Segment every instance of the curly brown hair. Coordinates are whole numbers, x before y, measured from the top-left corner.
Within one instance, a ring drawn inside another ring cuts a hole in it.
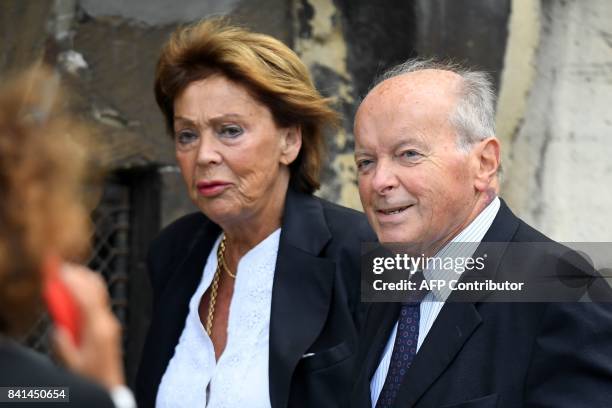
[[[299,126],[302,132],[302,148],[297,158],[290,166],[292,184],[296,189],[308,193],[314,192],[320,185],[319,179],[324,149],[323,131],[325,127],[338,125],[338,115],[330,106],[330,100],[321,96],[314,86],[307,68],[296,54],[281,42],[267,35],[253,32],[230,24],[226,19],[215,18],[177,29],[163,48],[157,66],[155,81],[155,92],[156,100],[164,116],[169,133],[173,135],[174,117],[173,102],[189,84],[218,73],[244,86],[254,98],[269,108],[277,124],[282,127]]]
[[[82,183],[87,163],[87,150],[84,144],[77,141],[89,131],[61,109],[60,103],[62,99],[57,85],[58,78],[46,69],[32,69],[13,81],[0,92],[0,241],[0,332],[16,336],[31,324],[41,306],[42,262],[47,254],[56,254],[64,258],[77,259],[86,253],[89,243],[90,231],[87,213],[82,203]]]

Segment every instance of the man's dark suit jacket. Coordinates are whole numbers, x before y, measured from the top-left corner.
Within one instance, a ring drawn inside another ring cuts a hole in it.
[[[547,303],[488,303],[481,299],[468,302],[446,302],[424,341],[404,379],[395,403],[396,407],[487,408],[492,407],[612,407],[612,303],[551,302]],[[397,303],[372,303],[367,306],[366,318],[362,332],[359,359],[362,363],[351,401],[351,407],[371,407],[369,381],[378,366],[401,305]],[[550,242],[553,247],[562,248],[517,218],[503,202],[491,227],[483,239],[483,244],[494,242]],[[536,269],[550,261],[549,256],[516,256],[505,249],[489,273],[508,276],[523,265]]]
[[[99,408],[113,408],[114,406],[109,394],[105,389],[85,379],[56,366],[45,356],[23,347],[10,340],[0,338],[0,387],[69,387],[69,403],[51,403],[35,402],[29,403],[21,402],[13,404],[0,403],[0,406],[35,407],[57,406]]]
[[[362,213],[338,206],[313,196],[299,193],[290,188],[286,200],[273,285],[270,324],[269,357],[269,390],[272,407],[327,407],[346,406],[354,379],[353,369],[357,350],[357,327],[359,323],[360,242],[365,241],[375,242],[376,238]],[[186,216],[167,227],[151,245],[149,255],[149,270],[154,292],[154,308],[152,321],[144,349],[136,390],[139,407],[150,407],[154,404],[159,384],[182,332],[188,310],[189,301],[199,284],[207,257],[221,229],[202,214],[198,213]],[[240,384],[236,384],[236,392],[240,393]],[[302,357],[307,353],[315,353],[308,357]]]

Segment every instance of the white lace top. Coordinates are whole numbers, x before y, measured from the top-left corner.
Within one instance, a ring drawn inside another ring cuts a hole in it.
[[[257,408],[270,407],[269,386],[269,334],[272,288],[281,229],[278,229],[243,256],[238,265],[233,295],[231,299],[227,329],[228,333],[226,346],[220,358],[216,362],[213,345],[200,320],[198,309],[202,295],[211,284],[217,265],[216,252],[222,236],[217,239],[207,259],[201,281],[189,303],[189,311],[181,336],[159,386],[156,402],[156,407],[248,407]]]

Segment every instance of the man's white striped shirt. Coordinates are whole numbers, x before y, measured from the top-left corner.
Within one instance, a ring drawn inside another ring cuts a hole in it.
[[[448,244],[436,254],[436,258],[457,257],[471,257],[489,229],[500,208],[500,200],[496,197],[477,217]],[[434,288],[424,298],[420,305],[420,312],[419,333],[417,347],[417,353],[436,319],[451,291],[447,286],[441,289]],[[370,382],[370,387],[372,406],[375,407],[385,381],[389,367],[397,330],[397,321],[385,347],[382,358]],[[460,278],[456,271],[424,270],[423,272],[425,279],[443,279],[447,281]]]

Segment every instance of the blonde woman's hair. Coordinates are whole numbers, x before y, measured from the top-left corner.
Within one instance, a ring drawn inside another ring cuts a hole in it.
[[[67,259],[79,259],[88,251],[90,238],[89,219],[82,203],[82,184],[87,162],[87,148],[78,140],[89,131],[61,109],[64,100],[58,87],[58,79],[50,70],[40,68],[31,70],[5,85],[0,94],[0,333],[16,334],[28,328],[40,309],[42,262],[47,254],[53,253]]]

